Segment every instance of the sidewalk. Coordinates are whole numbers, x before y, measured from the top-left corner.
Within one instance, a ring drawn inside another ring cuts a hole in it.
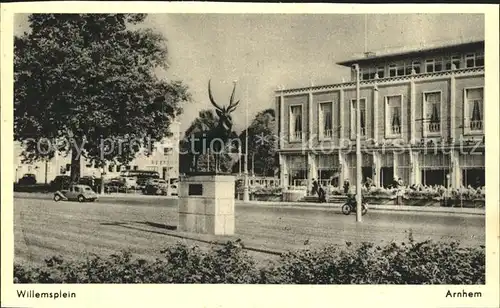
[[[485,215],[485,208],[467,208],[445,207],[424,207],[399,205],[385,205],[369,204],[368,206],[369,210],[382,211],[420,212],[434,213],[453,214]],[[275,207],[291,207],[295,208],[317,210],[332,209],[336,209],[340,210],[342,203],[324,203],[322,204],[314,202],[287,202],[265,201],[251,201],[247,203],[241,200],[235,200],[235,206],[252,206]],[[161,196],[136,194],[115,193],[117,194],[99,195],[99,199],[104,201],[119,200],[138,200],[149,202],[157,200],[174,200],[178,198],[175,196]],[[44,199],[53,199],[53,193],[30,193],[14,192],[14,197]]]
[[[442,213],[455,214],[485,215],[485,208],[468,208],[446,207],[426,207],[398,205],[386,205],[368,204],[368,210],[392,211],[413,212]],[[322,203],[324,204],[305,202],[280,202],[258,201],[251,201],[247,203],[253,205],[265,206],[269,207],[278,205],[278,206],[299,208],[304,209],[340,209],[342,203]],[[241,200],[236,200],[236,204],[244,205],[246,203]]]

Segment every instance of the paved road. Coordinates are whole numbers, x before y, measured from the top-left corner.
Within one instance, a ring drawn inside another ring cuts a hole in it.
[[[347,241],[356,243],[367,241],[379,243],[404,240],[411,229],[416,240],[422,240],[430,238],[437,240],[459,240],[465,245],[484,245],[485,237],[485,216],[476,215],[382,211],[373,211],[368,213],[361,224],[355,222],[355,215],[346,216],[341,214],[339,209],[309,209],[277,206],[273,207],[242,204],[236,206],[236,225],[237,235],[228,238],[224,237],[184,233],[176,230],[177,220],[177,200],[152,198],[138,202],[134,200],[100,201],[95,203],[57,202],[48,199],[23,197],[14,198],[14,215],[15,257],[17,261],[42,262],[44,258],[55,255],[60,255],[70,258],[81,258],[90,253],[94,253],[108,255],[127,248],[140,257],[152,259],[158,256],[158,251],[179,241],[198,245],[204,248],[209,246],[210,242],[241,238],[251,254],[261,261],[276,258],[271,252],[282,252],[287,250],[338,244],[343,245]]]

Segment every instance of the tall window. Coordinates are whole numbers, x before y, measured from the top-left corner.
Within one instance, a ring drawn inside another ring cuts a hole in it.
[[[386,136],[390,137],[393,136],[397,136],[401,134],[402,128],[402,121],[401,117],[402,105],[402,98],[400,94],[396,96],[390,96],[386,97]]]
[[[320,138],[331,138],[333,135],[332,111],[332,102],[323,102],[325,103],[320,103],[319,122],[319,132]]]
[[[398,65],[397,68],[397,76],[404,76],[405,74],[405,66],[403,63],[402,65]]]
[[[375,78],[376,70],[375,68],[363,68],[361,72],[361,80],[370,80]]]
[[[366,134],[366,100],[367,99],[364,98],[360,99],[360,112],[361,136],[365,136]],[[351,136],[355,137],[357,128],[356,121],[356,109],[357,101],[358,100],[354,99],[351,102],[351,132],[352,132]]]
[[[397,74],[397,68],[396,64],[391,64],[389,67],[389,76],[391,77],[395,77]]]
[[[465,59],[465,65],[467,68],[478,67],[483,67],[484,65],[484,54],[482,53],[473,53],[469,54],[466,54]]]
[[[405,66],[402,62],[401,64],[391,64],[389,67],[389,76],[391,77],[400,76],[404,76],[405,74]]]
[[[451,70],[453,64],[455,67],[455,69],[460,69],[460,56],[456,55],[454,55],[449,58],[446,58],[445,61],[445,70]]]
[[[484,67],[484,54],[482,53],[477,53],[476,56],[475,63],[476,67]]]
[[[434,72],[435,60],[433,59],[429,59],[425,61],[426,65],[426,72],[429,73]]]
[[[443,59],[441,58],[437,58],[436,60],[435,58],[434,70],[435,72],[439,72],[444,70],[443,67]]]
[[[415,72],[415,74],[420,74],[421,72],[421,65],[420,61],[413,61],[412,64],[412,68]]]
[[[361,80],[371,80],[375,79],[375,76],[378,75],[378,78],[384,78],[385,74],[385,68],[383,67],[370,67],[368,68],[362,68],[361,71]]]
[[[483,131],[483,118],[484,120],[483,111],[483,88],[477,88],[475,89],[466,89],[466,110],[469,123],[469,131]]]
[[[383,67],[378,67],[377,70],[378,78],[384,78],[385,74],[385,68]]]
[[[403,64],[391,64],[389,67],[389,76],[391,77],[400,76],[404,76],[405,74],[405,65]]]
[[[302,107],[303,106],[300,105],[296,106],[291,106],[290,111],[290,138],[292,141],[301,140],[302,138],[303,127],[302,122]]]
[[[424,122],[426,127],[426,132],[431,133],[440,133],[441,128],[440,124],[441,124],[441,92],[433,92],[431,93],[424,93],[424,106],[425,110],[426,118]]]

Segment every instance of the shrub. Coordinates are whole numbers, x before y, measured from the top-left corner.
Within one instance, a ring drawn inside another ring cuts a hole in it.
[[[213,246],[207,250],[203,250],[197,246],[188,246],[184,244],[177,244],[162,251],[162,257],[154,261],[135,259],[127,252],[105,258],[93,255],[82,261],[66,261],[59,257],[55,257],[45,260],[45,266],[33,267],[18,264],[14,264],[14,283],[190,283],[275,284],[485,284],[485,257],[484,246],[477,248],[463,248],[456,242],[445,243],[429,241],[415,242],[410,234],[409,240],[401,243],[393,243],[383,246],[376,246],[370,242],[357,245],[346,243],[345,247],[333,246],[316,249],[307,249],[285,253],[278,260],[261,267],[247,254],[240,240],[229,242],[221,246]]]
[[[410,240],[401,244],[392,243],[383,247],[364,242],[355,248],[351,243],[346,243],[346,249],[329,247],[310,251],[310,250],[284,254],[277,265],[266,273],[269,283],[310,284],[485,284],[485,263],[484,246],[478,249],[472,248],[461,248],[457,242],[443,243],[428,241],[416,243],[410,234]]]

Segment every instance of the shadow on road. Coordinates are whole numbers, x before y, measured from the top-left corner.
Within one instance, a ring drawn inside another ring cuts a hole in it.
[[[106,222],[104,223],[100,223],[100,225],[107,226],[115,226],[125,228],[132,230],[140,231],[173,237],[181,239],[199,242],[206,244],[213,245],[224,245],[228,241],[237,239],[237,237],[233,236],[222,238],[216,238],[219,236],[213,235],[214,239],[213,240],[198,238],[181,234],[176,234],[169,232],[164,232],[153,230],[145,229],[131,225],[127,222]],[[151,222],[132,221],[129,223],[134,223],[146,225],[166,230],[173,231],[177,231],[177,227],[173,226],[155,223]],[[276,251],[264,248],[249,247],[245,245],[242,248],[247,250],[267,254],[279,256],[284,252],[281,251]],[[210,236],[209,234],[204,236]]]
[[[146,221],[135,221],[135,223],[141,224],[149,226],[156,228],[169,230],[174,231],[178,230],[177,229],[177,226],[170,225],[157,223]]]

